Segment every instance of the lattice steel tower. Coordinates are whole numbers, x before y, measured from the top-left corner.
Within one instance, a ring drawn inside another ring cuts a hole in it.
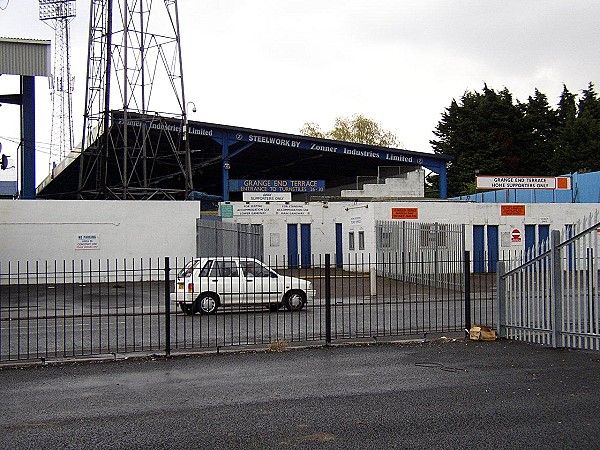
[[[178,8],[176,0],[91,0],[90,14],[88,58],[82,150],[80,165],[78,196],[84,198],[141,199],[156,198],[182,198],[192,190],[190,153],[185,128],[187,124],[180,42]],[[166,179],[172,181],[178,187],[165,189],[163,185]]]
[[[51,138],[49,161],[49,166],[51,170],[54,163],[60,162],[70,153],[73,147],[73,133],[72,96],[74,80],[71,74],[70,53],[70,23],[76,15],[76,9],[75,0],[39,0],[39,18],[55,30],[53,65],[53,73],[50,79],[50,84],[52,99],[52,115]]]

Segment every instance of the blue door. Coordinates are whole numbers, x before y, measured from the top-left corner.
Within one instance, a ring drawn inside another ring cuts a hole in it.
[[[311,267],[311,224],[301,224],[301,263],[302,267]]]
[[[473,257],[472,255],[474,272],[479,273],[485,272],[485,264],[484,235],[484,225],[474,225],[473,228]]]
[[[343,263],[343,246],[342,235],[343,237],[342,223],[336,223],[336,246],[335,250],[336,252],[335,259],[337,268],[342,267]]]
[[[288,268],[294,268],[298,267],[299,263],[298,249],[298,233],[297,224],[287,224],[287,232]]]
[[[540,244],[549,239],[550,225],[540,225],[538,226],[538,230],[539,240]]]
[[[531,250],[535,248],[536,244],[535,233],[536,229],[536,225],[525,225],[525,248],[526,252],[530,252]]]
[[[499,252],[498,225],[487,225],[487,238],[488,260],[488,272],[496,272],[497,264],[499,257]]]

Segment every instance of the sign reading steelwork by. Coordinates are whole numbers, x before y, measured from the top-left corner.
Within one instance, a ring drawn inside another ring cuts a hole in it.
[[[282,202],[291,201],[291,192],[284,192],[280,193],[272,192],[243,192],[243,201],[250,202],[262,201],[265,202]]]
[[[257,179],[231,179],[229,182],[229,190],[232,192],[306,192],[312,193],[319,192],[324,192],[325,188],[325,180],[279,180]]]
[[[476,176],[476,189],[547,189],[551,190],[558,189],[571,189],[571,177],[545,177],[523,176]]]

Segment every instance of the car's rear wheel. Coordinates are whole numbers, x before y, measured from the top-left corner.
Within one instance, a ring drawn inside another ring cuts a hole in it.
[[[286,294],[284,300],[284,304],[287,310],[292,311],[298,311],[302,310],[306,302],[306,294],[302,291],[291,291]]]
[[[196,310],[202,314],[214,314],[216,311],[219,305],[218,299],[216,294],[208,293],[200,296],[196,302]]]

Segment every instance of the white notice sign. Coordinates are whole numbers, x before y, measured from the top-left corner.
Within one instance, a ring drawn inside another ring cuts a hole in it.
[[[552,190],[557,189],[571,189],[570,177],[550,177],[518,176],[476,176],[476,189],[548,189]]]
[[[99,234],[83,234],[76,236],[76,245],[75,250],[96,250],[100,248],[99,243]]]
[[[282,202],[291,201],[291,192],[243,192],[243,201],[250,202]]]

